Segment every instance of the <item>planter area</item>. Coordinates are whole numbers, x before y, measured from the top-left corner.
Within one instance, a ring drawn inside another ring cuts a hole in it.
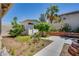
[[[47,34],[55,36],[60,36],[67,37],[78,38],[79,38],[79,33],[67,32],[48,32]]]
[[[9,54],[15,56],[31,56],[35,54],[39,51],[44,48],[52,42],[51,40],[43,40],[45,39],[35,40],[31,39],[27,41],[23,42],[25,41],[18,41],[17,38],[8,37],[4,37],[2,40],[3,46],[5,46]],[[21,39],[22,39],[22,38],[21,37]]]

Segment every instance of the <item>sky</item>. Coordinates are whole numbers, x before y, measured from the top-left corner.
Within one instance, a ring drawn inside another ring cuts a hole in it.
[[[74,4],[62,3],[56,3],[58,4],[54,3],[56,4],[52,3],[53,4],[49,3],[15,3],[17,4],[13,4],[13,5],[10,9],[2,19],[2,24],[10,24],[13,19],[13,17],[17,16],[15,17],[17,17],[19,22],[21,22],[27,19],[39,19],[41,13],[45,13],[48,7],[52,5],[57,5],[59,9],[58,15],[59,14],[61,14],[73,11],[78,11],[79,9],[79,4],[75,3]]]

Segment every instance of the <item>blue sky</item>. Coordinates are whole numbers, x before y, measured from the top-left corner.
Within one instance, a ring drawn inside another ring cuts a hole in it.
[[[7,13],[2,19],[2,24],[10,24],[14,16],[15,18],[15,16],[18,17],[18,21],[22,21],[28,19],[38,19],[39,18],[41,13],[45,13],[46,9],[50,6],[53,5],[57,5],[59,7],[59,11],[58,14],[60,14],[68,12],[75,11],[79,10],[79,4],[75,4],[77,3],[73,4],[63,3],[64,4],[60,3],[61,4],[57,3],[58,4],[51,3],[53,4],[49,3],[50,4],[46,3],[15,3],[17,4],[13,4],[13,5],[9,11]]]

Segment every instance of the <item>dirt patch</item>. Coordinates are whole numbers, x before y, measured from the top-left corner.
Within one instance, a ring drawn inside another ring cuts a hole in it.
[[[48,45],[53,41],[47,40],[42,40],[42,39],[37,41],[33,40],[29,41],[31,42],[26,42],[24,43],[16,41],[16,39],[14,38],[7,37],[2,39],[3,46],[5,46],[6,47],[8,52],[9,52],[10,55],[21,56],[32,56],[33,55]]]

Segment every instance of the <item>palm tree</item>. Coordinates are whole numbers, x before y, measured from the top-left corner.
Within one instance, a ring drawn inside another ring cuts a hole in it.
[[[49,19],[51,24],[52,24],[53,20],[58,21],[60,21],[60,18],[57,14],[58,10],[59,12],[58,6],[54,5],[55,6],[49,6],[51,7],[47,8],[46,15],[47,19]]]

